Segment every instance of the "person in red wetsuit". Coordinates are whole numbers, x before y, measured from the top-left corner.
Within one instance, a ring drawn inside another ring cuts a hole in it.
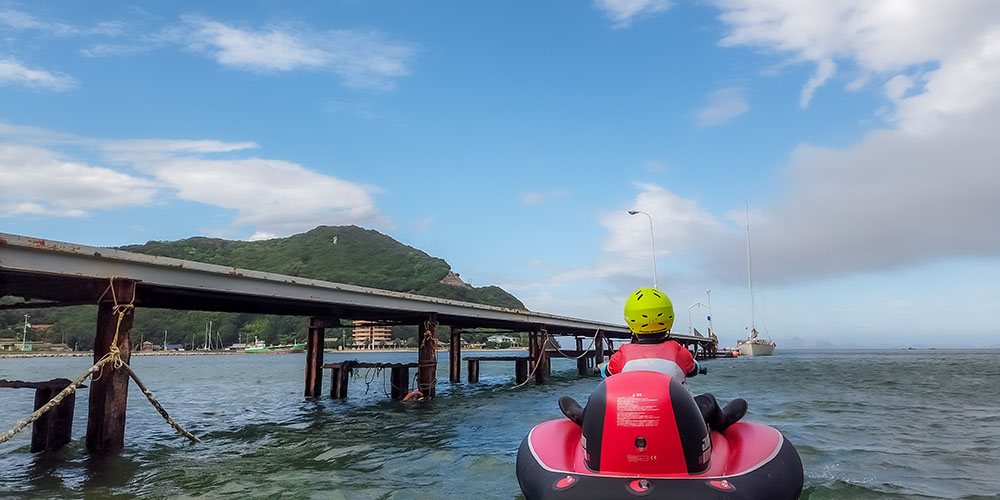
[[[653,288],[642,288],[632,293],[626,301],[624,311],[626,322],[633,333],[632,342],[624,345],[600,368],[603,378],[627,371],[651,371],[663,373],[680,380],[686,387],[686,379],[699,373],[701,369],[698,363],[687,349],[669,338],[674,319],[672,304],[666,294]],[[714,396],[706,393],[694,397],[709,428],[720,432],[743,417],[748,407],[744,399],[735,399],[721,409]],[[583,409],[573,399],[564,396],[560,401],[560,407],[570,419],[582,424]]]

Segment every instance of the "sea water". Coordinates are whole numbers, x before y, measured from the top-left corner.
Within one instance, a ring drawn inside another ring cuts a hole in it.
[[[533,425],[561,416],[555,401],[564,393],[584,402],[599,379],[577,377],[575,361],[555,358],[547,385],[514,388],[512,362],[483,362],[478,384],[449,384],[447,354],[440,352],[436,401],[400,402],[388,400],[388,374],[360,369],[352,380],[347,400],[303,400],[304,355],[134,356],[131,363],[137,373],[175,419],[203,441],[193,445],[170,429],[134,386],[130,388],[124,452],[108,458],[92,458],[84,451],[88,389],[78,393],[73,442],[55,455],[30,455],[28,430],[0,447],[0,498],[159,498],[504,499],[522,499],[515,475],[516,448]],[[694,392],[713,392],[722,404],[738,396],[750,402],[747,419],[776,427],[798,448],[805,471],[804,499],[960,499],[1000,498],[1000,350],[778,351],[771,357],[708,360],[709,373],[690,380]],[[89,358],[0,359],[0,378],[39,381],[57,377],[74,378],[92,364]],[[31,413],[34,391],[26,389],[0,389],[0,433]],[[350,359],[398,362],[415,361],[416,353],[327,353],[326,362]]]

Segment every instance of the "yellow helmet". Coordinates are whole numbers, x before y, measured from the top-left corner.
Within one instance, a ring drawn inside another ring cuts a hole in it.
[[[634,334],[649,334],[669,331],[674,321],[674,314],[672,304],[666,294],[654,288],[642,288],[631,294],[627,300],[624,309],[625,321]]]

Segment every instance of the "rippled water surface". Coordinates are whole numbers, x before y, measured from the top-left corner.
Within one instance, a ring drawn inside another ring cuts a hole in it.
[[[302,399],[304,355],[246,355],[133,357],[133,368],[176,420],[204,440],[194,446],[172,431],[134,386],[130,389],[125,452],[112,458],[92,459],[83,451],[88,390],[78,396],[73,442],[54,457],[29,454],[29,431],[0,446],[0,498],[173,498],[508,499],[521,498],[514,467],[517,446],[531,427],[542,421],[561,417],[555,400],[564,393],[585,401],[597,378],[577,378],[574,361],[554,360],[550,384],[512,389],[513,362],[482,363],[479,384],[448,384],[447,353],[440,353],[438,399],[428,403],[392,402],[386,396],[388,374],[360,371],[352,381],[348,400],[307,402]],[[1000,498],[1000,351],[778,351],[775,356],[707,361],[710,373],[690,381],[696,392],[712,392],[723,402],[742,396],[751,404],[747,419],[778,427],[797,447],[806,471],[804,499]],[[74,378],[92,364],[89,358],[0,359],[0,379],[43,380],[59,377]],[[33,390],[0,389],[0,433],[32,411]],[[327,362],[350,358],[389,361],[415,361],[416,353],[326,354]]]

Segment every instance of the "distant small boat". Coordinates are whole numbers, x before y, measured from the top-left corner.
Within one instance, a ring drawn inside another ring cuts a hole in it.
[[[749,208],[747,204],[746,209],[746,231],[747,253],[747,263],[748,291],[750,306],[750,332],[747,339],[738,339],[738,349],[741,356],[768,356],[773,354],[776,344],[768,338],[761,338],[755,326],[755,307],[753,296],[752,276],[750,242],[749,221]]]
[[[271,354],[294,353],[300,353],[305,352],[305,344],[303,343],[288,344],[272,346],[267,346],[264,341],[255,338],[255,340],[253,344],[245,349],[244,353],[260,353]]]

